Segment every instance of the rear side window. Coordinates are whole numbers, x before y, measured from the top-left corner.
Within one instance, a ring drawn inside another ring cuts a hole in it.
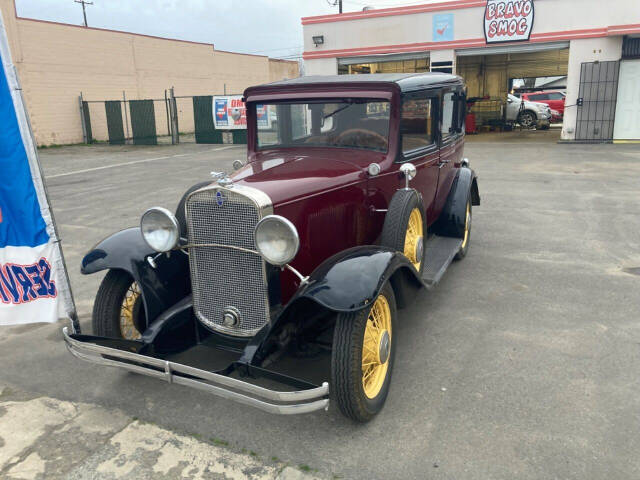
[[[455,92],[446,92],[442,98],[442,111],[441,134],[443,139],[455,133],[456,128],[455,121]]]
[[[402,138],[402,152],[406,153],[426,147],[434,143],[432,123],[433,115],[433,98],[421,98],[412,96],[404,99],[402,107],[402,115],[400,125],[400,131]]]
[[[545,94],[536,94],[528,96],[530,97],[528,98],[533,101],[549,100],[549,95]]]
[[[563,100],[564,98],[565,97],[561,94],[563,93],[556,92],[554,93],[552,93],[548,94],[549,99],[552,100]]]

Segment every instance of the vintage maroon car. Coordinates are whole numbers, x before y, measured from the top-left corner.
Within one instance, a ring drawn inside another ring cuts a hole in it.
[[[82,259],[83,274],[108,270],[97,294],[93,314],[94,336],[64,330],[68,349],[80,359],[123,368],[192,387],[276,413],[302,413],[328,407],[330,394],[346,417],[367,422],[382,408],[388,393],[397,346],[397,310],[406,306],[420,288],[436,284],[452,260],[463,258],[469,249],[472,206],[480,203],[476,176],[463,156],[464,141],[465,93],[462,78],[445,74],[384,74],[346,76],[306,77],[248,88],[245,92],[248,127],[248,161],[235,161],[233,174],[213,173],[214,178],[194,186],[181,199],[175,215],[163,208],[150,208],[142,217],[140,227],[123,230],[100,242]],[[328,360],[318,382],[292,376],[277,366],[283,356],[302,358],[326,355]],[[182,362],[188,352],[205,347],[231,357],[221,368],[197,368]],[[273,390],[273,382],[287,386]]]

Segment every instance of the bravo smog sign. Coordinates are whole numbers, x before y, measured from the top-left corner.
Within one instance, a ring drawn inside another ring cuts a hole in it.
[[[485,38],[487,43],[493,43],[523,41],[529,41],[534,19],[534,9],[533,0],[487,0],[484,21]]]

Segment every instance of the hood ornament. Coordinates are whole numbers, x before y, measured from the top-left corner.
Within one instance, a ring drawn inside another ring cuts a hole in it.
[[[223,187],[230,188],[233,186],[233,181],[229,176],[228,174],[224,172],[220,172],[212,171],[211,174],[212,178],[217,181],[218,185]]]

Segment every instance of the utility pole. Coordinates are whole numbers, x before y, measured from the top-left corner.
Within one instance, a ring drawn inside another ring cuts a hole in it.
[[[85,5],[93,5],[93,2],[88,2],[84,0],[74,0],[76,4],[77,3],[82,4],[83,13],[84,21],[84,26],[87,27],[88,27],[86,14],[86,9]]]

